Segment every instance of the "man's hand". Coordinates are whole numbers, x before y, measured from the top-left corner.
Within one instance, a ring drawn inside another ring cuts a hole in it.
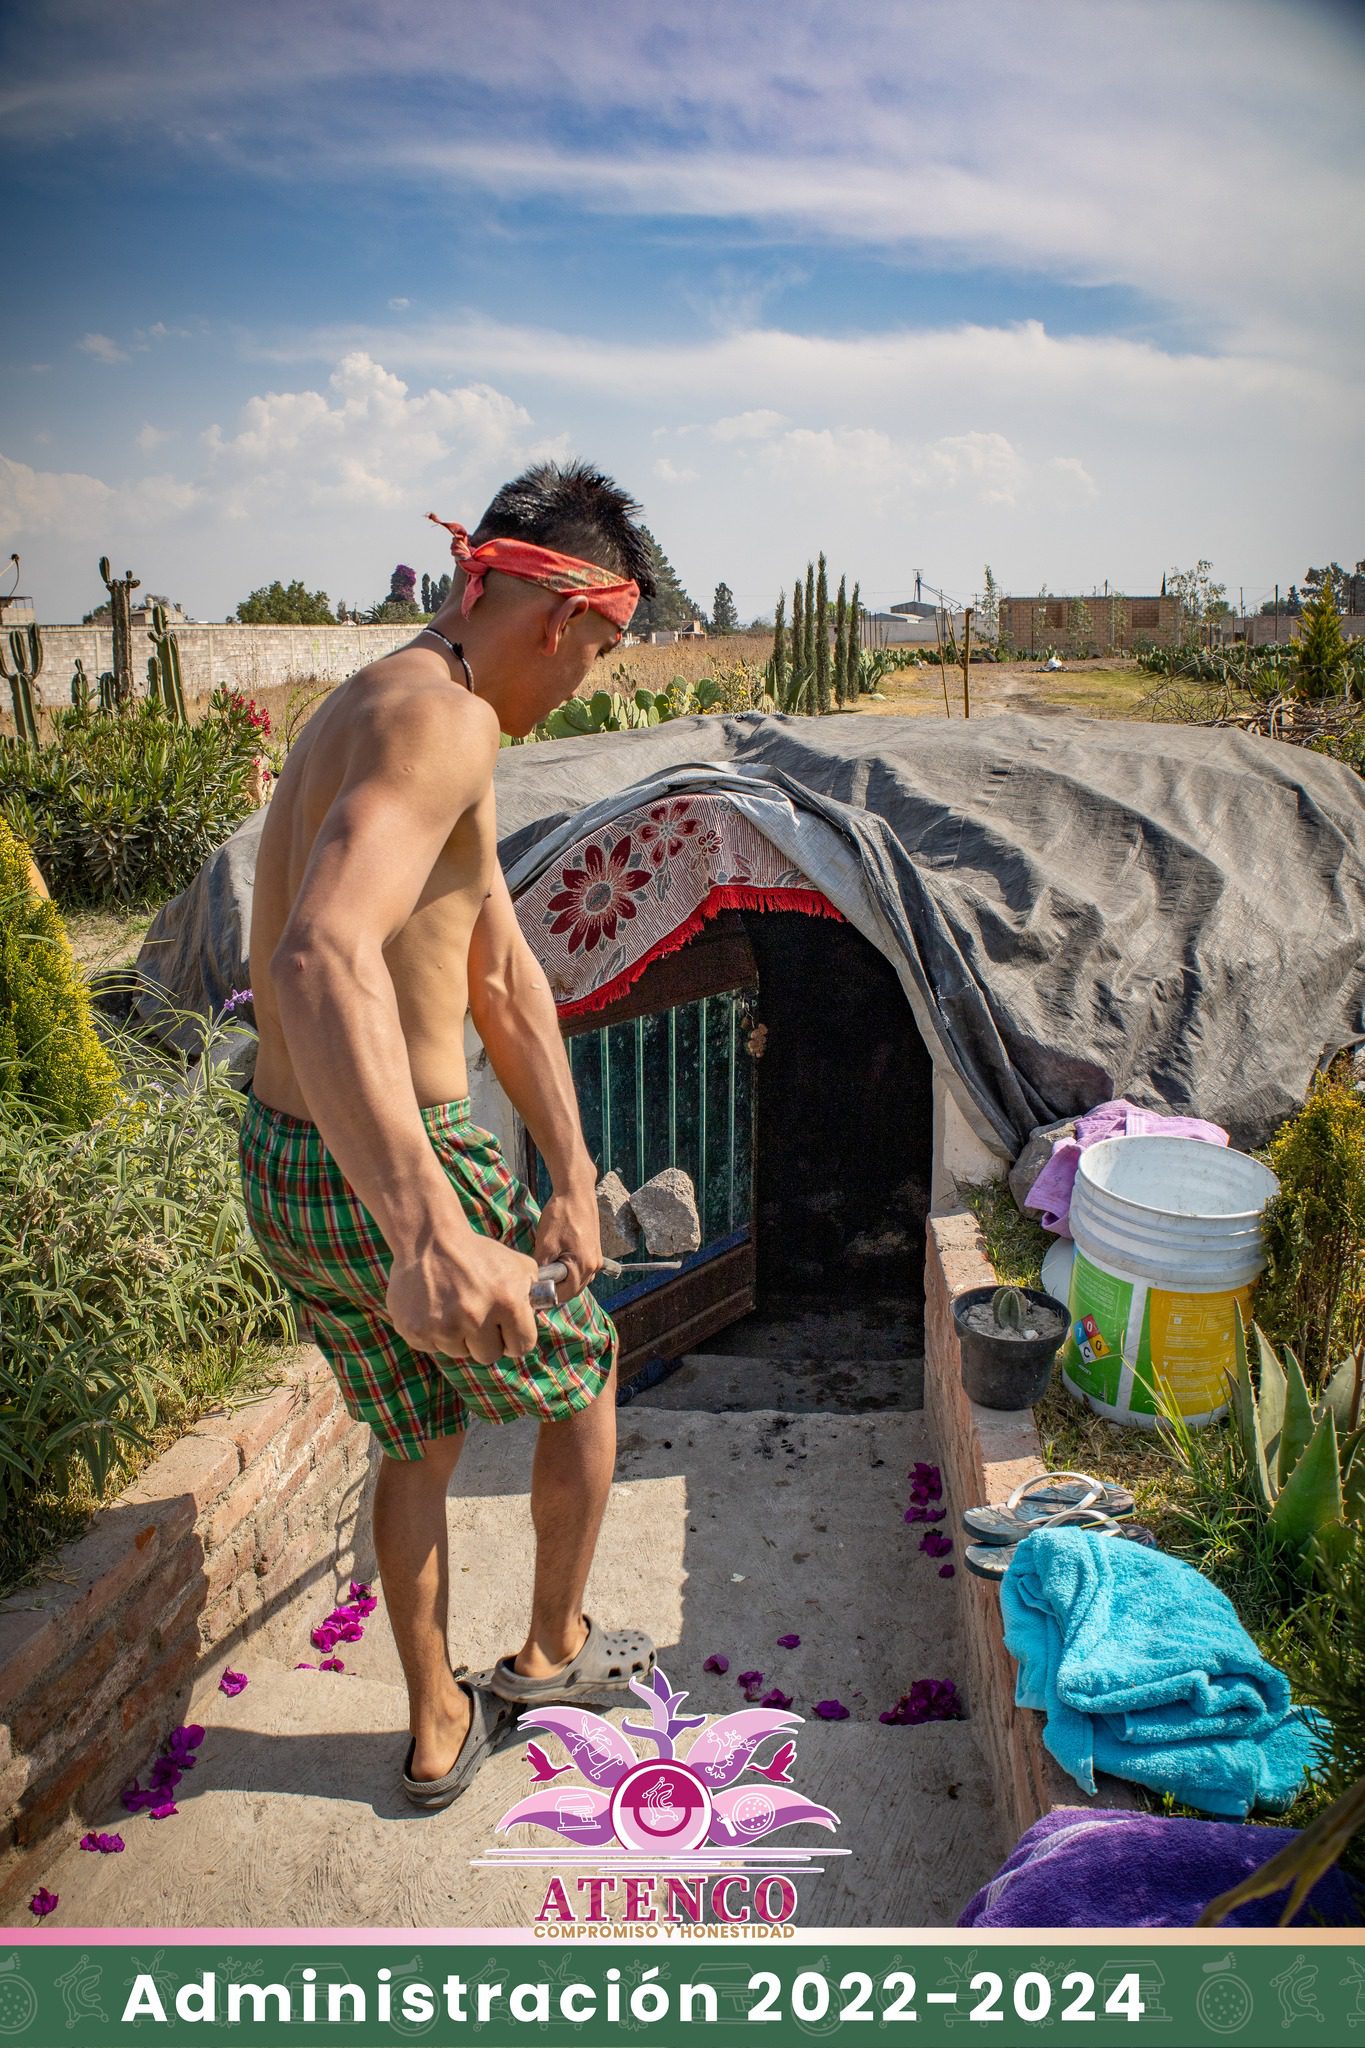
[[[436,1216],[419,1244],[406,1256],[394,1258],[387,1290],[387,1311],[395,1329],[417,1351],[471,1359],[489,1366],[505,1355],[520,1359],[536,1348],[540,1336],[529,1292],[537,1277],[536,1260],[470,1228],[461,1217],[457,1225]]]
[[[603,1259],[595,1187],[590,1185],[552,1194],[544,1206],[536,1239],[536,1260],[540,1266],[562,1261],[570,1270],[556,1290],[557,1301],[564,1302],[579,1294],[600,1271]]]

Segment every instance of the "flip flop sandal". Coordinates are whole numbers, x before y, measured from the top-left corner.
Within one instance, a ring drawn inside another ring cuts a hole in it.
[[[1130,1523],[1123,1527],[1100,1510],[1071,1510],[1067,1518],[1071,1523],[1092,1528],[1098,1533],[1138,1543],[1141,1547],[1155,1549],[1160,1547],[1152,1530],[1144,1525]],[[999,1583],[1005,1575],[1013,1555],[1014,1544],[980,1543],[963,1547],[963,1561],[969,1571],[978,1577]]]
[[[1034,1476],[1012,1492],[1005,1504],[967,1509],[963,1515],[964,1527],[980,1541],[991,1544],[1012,1544],[1036,1528],[1067,1521],[1077,1509],[1096,1508],[1114,1518],[1132,1514],[1136,1503],[1130,1491],[1081,1473],[1065,1472]]]
[[[532,1679],[515,1671],[512,1659],[501,1659],[487,1679],[488,1688],[501,1699],[523,1705],[555,1703],[587,1694],[627,1690],[632,1678],[647,1678],[655,1663],[655,1647],[649,1636],[635,1630],[604,1630],[588,1616],[588,1636],[581,1650],[562,1672],[548,1679]]]
[[[410,1804],[424,1811],[439,1811],[451,1805],[470,1785],[513,1717],[508,1707],[479,1687],[461,1679],[460,1684],[470,1701],[471,1711],[470,1725],[459,1753],[450,1771],[438,1780],[414,1779],[410,1774],[415,1752],[415,1737],[410,1741],[402,1772],[403,1789]]]

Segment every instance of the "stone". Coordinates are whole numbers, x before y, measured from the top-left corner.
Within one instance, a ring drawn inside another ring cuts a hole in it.
[[[603,1253],[606,1257],[621,1259],[637,1248],[638,1228],[629,1193],[620,1177],[614,1171],[609,1173],[597,1184],[596,1195]]]
[[[1076,1119],[1072,1118],[1035,1128],[1008,1174],[1008,1183],[1012,1197],[1021,1213],[1026,1213],[1025,1204],[1029,1190],[1048,1161],[1057,1142],[1074,1136]]]
[[[674,1257],[697,1250],[701,1243],[701,1230],[694,1190],[689,1176],[678,1167],[667,1167],[657,1174],[631,1197],[631,1206],[650,1255],[662,1258]]]

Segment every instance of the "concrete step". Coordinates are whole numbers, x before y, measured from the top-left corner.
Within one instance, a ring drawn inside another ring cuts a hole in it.
[[[517,1737],[490,1759],[468,1793],[442,1815],[413,1814],[396,1781],[406,1743],[403,1696],[380,1682],[302,1672],[251,1659],[250,1685],[233,1700],[212,1691],[195,1709],[208,1730],[198,1766],[178,1790],[178,1815],[161,1822],[111,1813],[102,1824],[123,1834],[126,1852],[111,1858],[69,1848],[41,1879],[62,1902],[49,1927],[189,1928],[342,1927],[529,1927],[552,1875],[561,1874],[569,1898],[581,1903],[573,1869],[490,1868],[483,1859],[499,1845],[543,1846],[552,1860],[555,1838],[536,1828],[494,1833],[499,1816],[530,1788],[524,1745]],[[966,1726],[949,1724],[904,1728],[815,1722],[797,1731],[799,1787],[841,1816],[838,1844],[849,1856],[816,1858],[821,1870],[799,1878],[799,1925],[914,1926],[950,1924],[968,1894],[1000,1861],[993,1818],[983,1811],[980,1767]],[[812,1836],[817,1850],[831,1846],[825,1832],[803,1828],[780,1837],[791,1847]],[[20,1907],[8,1917],[15,1926],[29,1917]]]
[[[845,1414],[914,1410],[923,1408],[923,1355],[894,1357],[800,1358],[706,1352],[687,1354],[668,1375],[627,1405],[730,1413],[747,1410]]]

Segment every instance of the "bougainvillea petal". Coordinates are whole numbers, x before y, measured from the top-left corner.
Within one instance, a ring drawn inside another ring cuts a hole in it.
[[[29,1900],[30,1911],[38,1918],[45,1917],[55,1911],[59,1903],[59,1895],[53,1893],[42,1887]]]
[[[150,1808],[150,1817],[155,1820],[160,1820],[174,1816],[179,1812],[175,1802],[171,1800]]]
[[[792,1697],[783,1693],[779,1688],[773,1687],[759,1700],[759,1705],[765,1708],[788,1709],[792,1703]]]
[[[951,1562],[940,1566],[938,1575],[942,1578],[952,1578],[955,1574],[955,1566]]]
[[[344,1662],[338,1658],[332,1657],[323,1660],[319,1667],[321,1671],[344,1672],[345,1668]]]
[[[96,1852],[99,1846],[98,1837],[93,1833],[88,1833],[80,1839],[78,1846],[80,1850]]]
[[[849,1718],[849,1709],[838,1699],[828,1699],[816,1703],[812,1711],[816,1717],[826,1720],[843,1720]]]
[[[118,1833],[103,1833],[97,1836],[98,1847],[101,1853],[123,1853],[125,1846],[123,1839]]]
[[[800,1646],[801,1639],[799,1635],[794,1633],[790,1633],[777,1638],[777,1645],[786,1649],[793,1649]]]
[[[205,1738],[205,1728],[198,1724],[187,1724],[179,1727],[173,1731],[169,1740],[169,1746],[173,1749],[191,1750],[200,1746]]]
[[[761,1684],[763,1677],[762,1671],[752,1670],[737,1675],[737,1684],[743,1687],[749,1687]]]
[[[219,1681],[219,1690],[230,1697],[237,1696],[250,1682],[245,1674],[226,1669]]]
[[[714,1654],[704,1659],[703,1670],[707,1672],[723,1675],[729,1671],[729,1659],[722,1654]]]

